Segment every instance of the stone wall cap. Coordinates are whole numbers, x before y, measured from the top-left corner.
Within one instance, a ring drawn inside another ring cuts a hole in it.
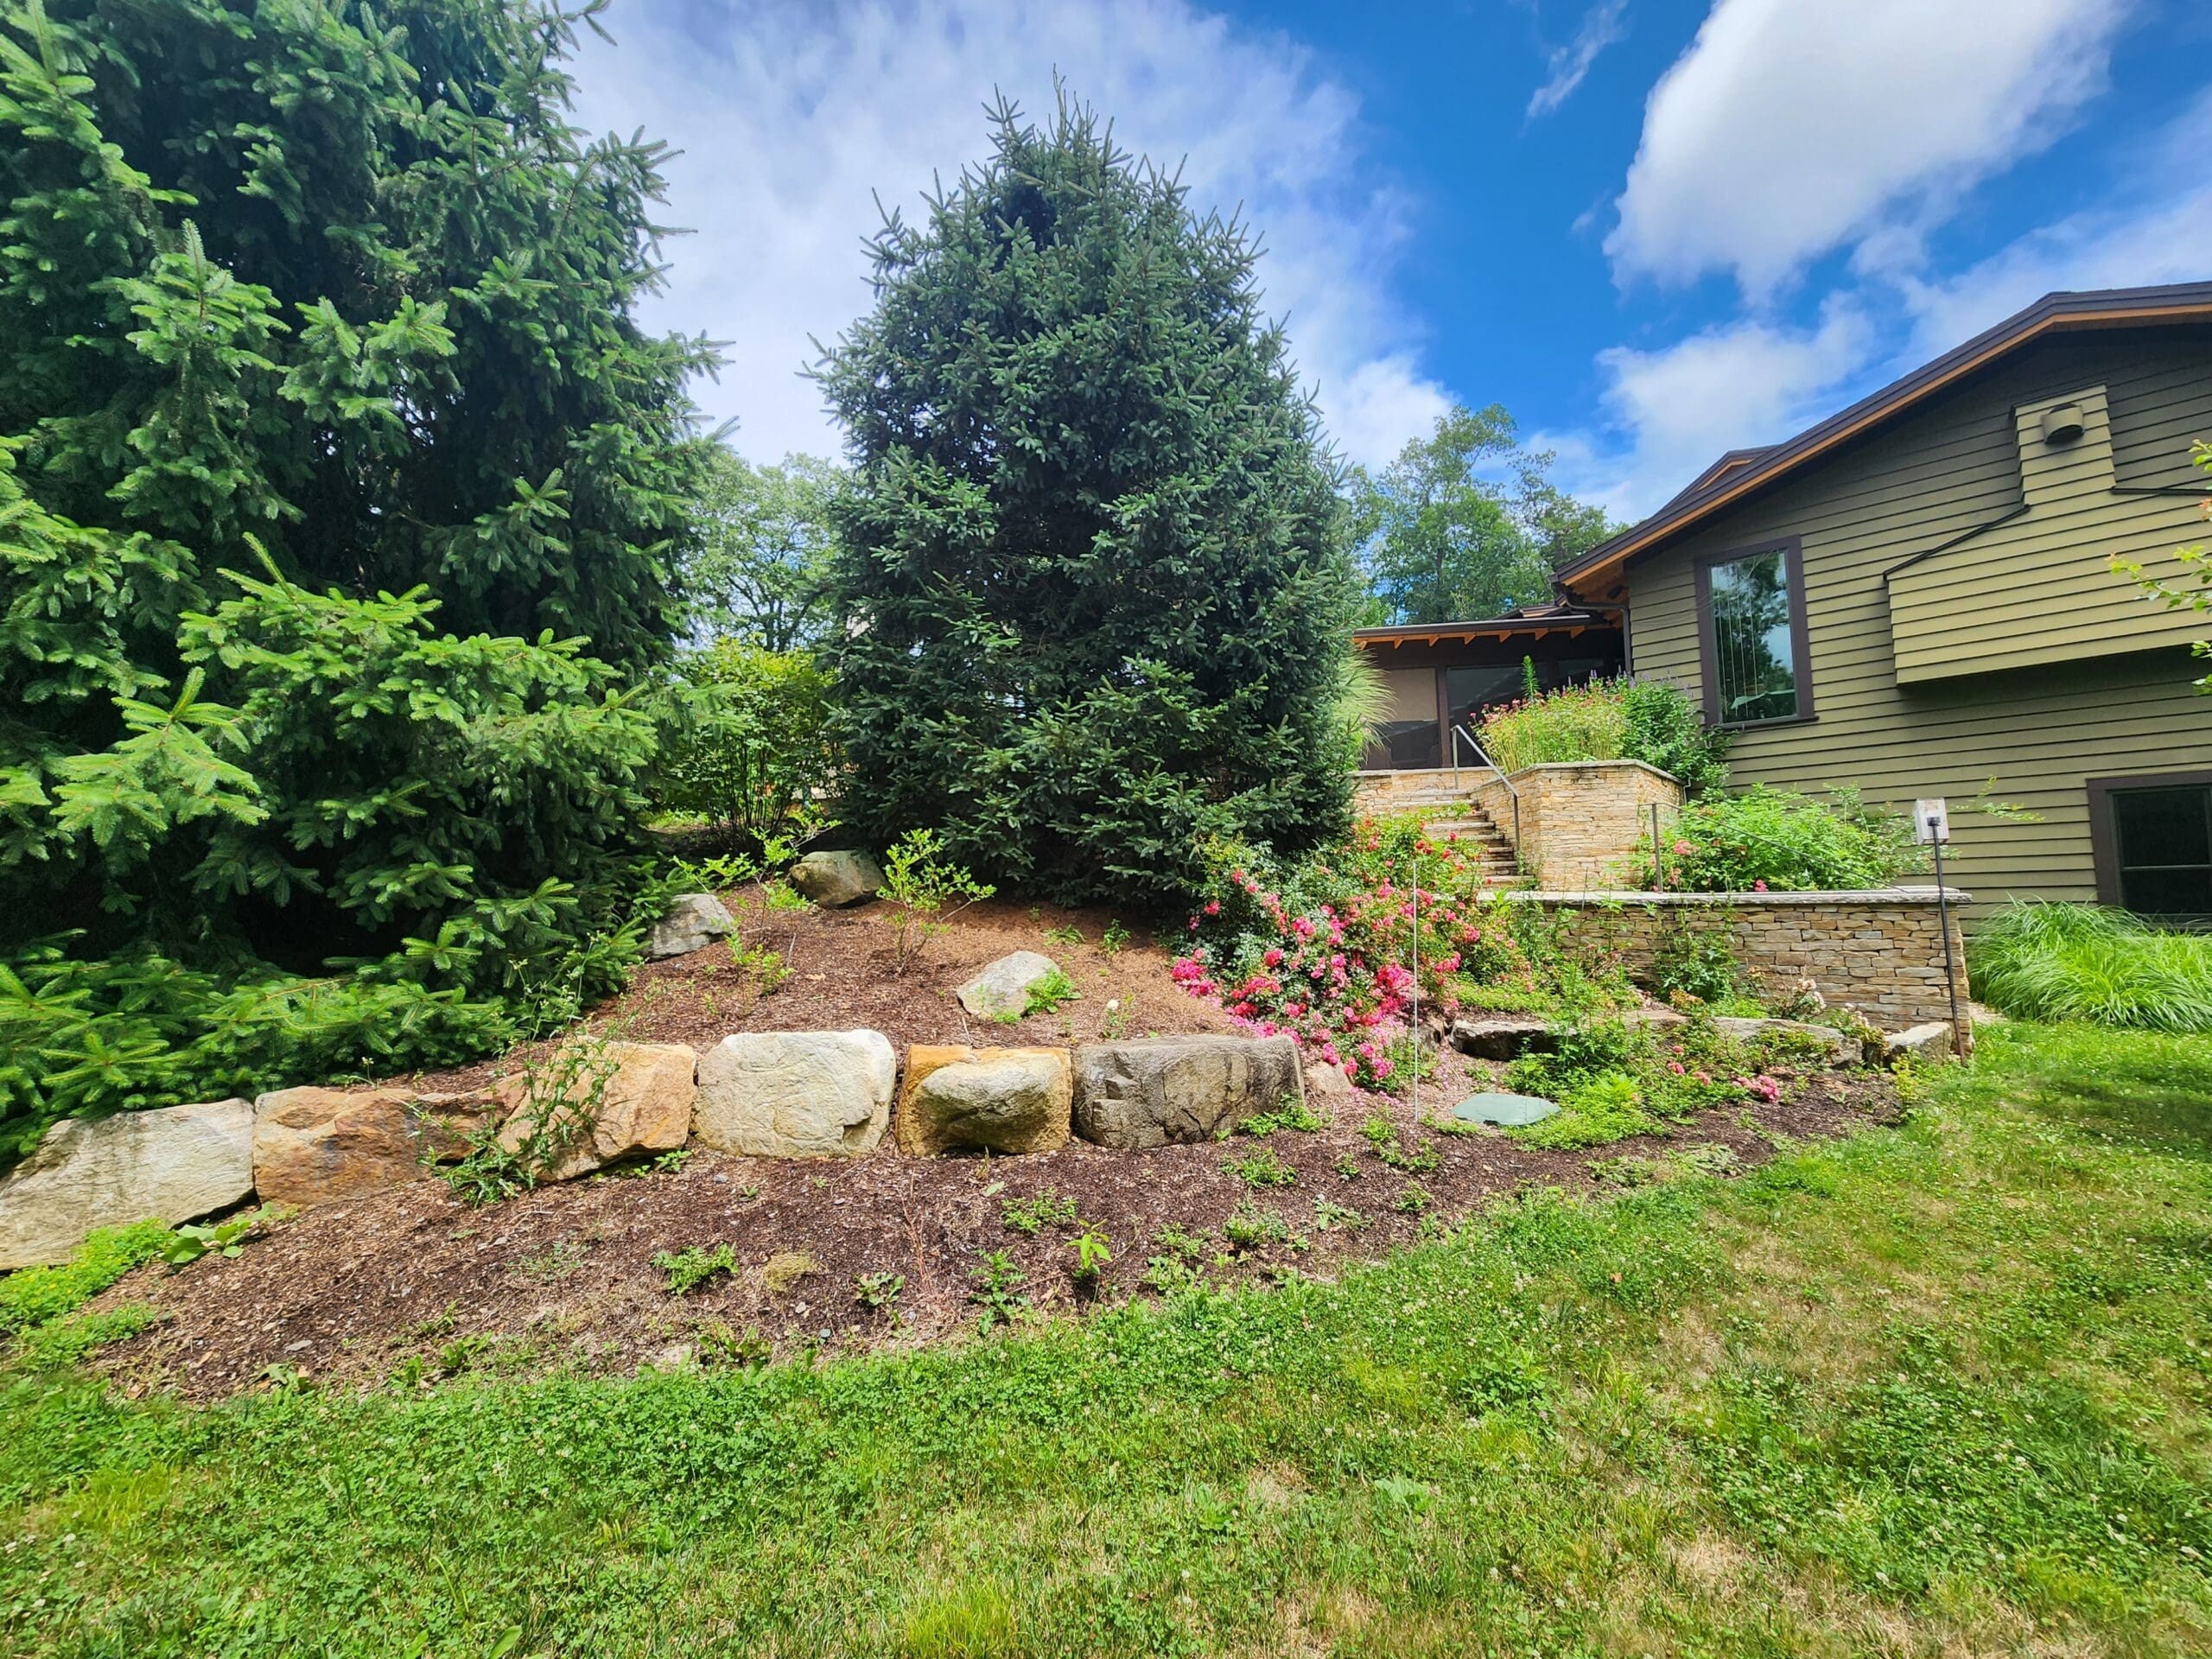
[[[1641,760],[1617,757],[1612,759],[1534,763],[1503,775],[1510,780],[1538,772],[1578,772],[1601,769],[1629,768],[1642,771],[1669,784],[1680,787],[1680,779]]]
[[[1501,889],[1484,896],[1509,901],[1580,907],[1669,907],[1698,908],[1726,906],[1745,909],[1835,906],[1877,907],[1936,906],[1940,899],[1956,906],[1973,902],[1971,894],[1955,887],[1938,888],[1933,886],[1899,887],[1869,889],[1714,893],[1671,891]]]

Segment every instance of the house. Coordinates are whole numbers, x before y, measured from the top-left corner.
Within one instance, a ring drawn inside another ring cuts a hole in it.
[[[1561,571],[1561,591],[1573,604],[1624,614],[1627,669],[1688,689],[1713,722],[1735,730],[1731,781],[1822,791],[1853,785],[1883,804],[1948,797],[1953,838],[1946,872],[1984,903],[2016,896],[2103,901],[2168,918],[2212,918],[2212,702],[2192,684],[2207,670],[2188,646],[2212,632],[2212,617],[2158,607],[2110,568],[2115,556],[2185,582],[2173,550],[2206,538],[2207,474],[2190,465],[2191,440],[2212,438],[2212,283],[2052,296],[1785,442],[1726,454],[1657,512]],[[1978,798],[2025,809],[2033,820],[1965,810]]]
[[[1522,697],[1531,664],[1540,689],[1546,690],[1620,671],[1623,649],[1619,608],[1551,602],[1518,607],[1492,619],[1355,629],[1354,645],[1382,677],[1390,701],[1386,717],[1379,723],[1361,764],[1370,772],[1414,771],[1473,764],[1465,739],[1452,736],[1453,727],[1471,732],[1484,710]]]

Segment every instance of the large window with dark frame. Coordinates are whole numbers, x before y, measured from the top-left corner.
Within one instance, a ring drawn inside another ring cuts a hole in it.
[[[1793,538],[1774,544],[1721,554],[1700,562],[1697,569],[1707,715],[1714,724],[1735,726],[1807,718],[1813,713],[1807,667],[1801,554]]]
[[[2146,916],[2194,922],[2212,918],[2212,772],[2097,780],[2091,786],[2101,899]]]

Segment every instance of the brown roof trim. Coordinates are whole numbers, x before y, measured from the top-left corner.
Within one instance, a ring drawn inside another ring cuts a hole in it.
[[[2047,295],[2016,315],[1791,439],[1755,452],[1746,464],[1729,465],[1742,451],[1730,451],[1683,492],[1639,524],[1599,544],[1558,573],[1557,580],[1567,588],[1616,576],[1626,561],[1804,464],[1808,463],[1933,394],[2044,334],[2081,329],[2144,326],[2212,319],[2212,282]]]
[[[1517,637],[1541,638],[1554,632],[1576,635],[1592,629],[1617,630],[1620,624],[1616,612],[1548,609],[1539,614],[1353,629],[1351,636],[1357,647],[1396,646],[1411,644],[1431,645],[1446,641],[1465,644],[1478,639],[1506,639]]]

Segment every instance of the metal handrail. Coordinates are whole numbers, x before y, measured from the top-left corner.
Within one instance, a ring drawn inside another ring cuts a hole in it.
[[[1454,738],[1452,760],[1456,770],[1459,756],[1459,742],[1464,741],[1473,752],[1476,759],[1504,785],[1512,801],[1513,815],[1513,851],[1516,874],[1526,874],[1522,849],[1521,813],[1521,794],[1509,778],[1486,753],[1471,732],[1455,722],[1450,728]]]

